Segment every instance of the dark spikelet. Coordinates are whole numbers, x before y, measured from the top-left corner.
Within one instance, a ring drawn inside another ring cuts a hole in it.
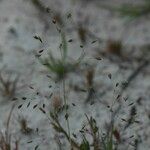
[[[73,103],[72,104],[73,106],[77,106]]]
[[[38,40],[42,43],[43,43],[42,39],[38,36],[34,36],[34,39]]]
[[[119,82],[118,84],[117,82],[115,86],[118,87],[119,86]]]
[[[18,110],[19,109],[24,105],[22,104],[18,106]]]
[[[26,97],[22,97],[22,100],[26,100],[27,98]]]
[[[53,94],[52,92],[49,97],[50,99],[53,95]]]
[[[38,105],[39,104],[35,104],[33,107],[34,110]]]
[[[122,95],[118,95],[116,99],[119,99],[121,96]]]
[[[95,40],[90,43],[93,44],[97,42],[97,40]]]
[[[95,57],[96,60],[102,60],[102,58],[100,57]]]
[[[40,145],[36,145],[34,149],[35,150],[37,150],[39,146]]]
[[[135,103],[133,102],[128,105],[129,106],[131,106]]]
[[[67,41],[70,43],[73,42],[73,39],[71,39]]]
[[[127,120],[123,118],[121,118],[122,121],[127,122]]]
[[[108,74],[109,79],[113,78],[112,77],[112,75],[110,74]]]
[[[77,135],[74,133],[72,133],[73,137],[76,138],[77,138]]]
[[[132,135],[128,138],[133,138],[135,136],[133,135]]]
[[[34,56],[39,58],[41,55],[42,54],[37,54]]]
[[[110,108],[109,104],[108,106],[107,104],[107,108]]]
[[[137,113],[136,107],[134,106],[133,105],[130,111],[130,116],[135,116]]]
[[[38,133],[39,132],[39,128],[36,128],[36,132]]]
[[[46,112],[43,108],[39,107],[39,109],[42,113],[46,114]]]
[[[41,53],[45,50],[42,49],[41,51],[40,49],[38,53]]]
[[[32,143],[34,141],[29,141],[26,143]]]
[[[49,85],[49,88],[53,87],[51,86],[53,85]]]
[[[67,112],[65,115],[65,119],[68,120],[69,114]]]
[[[33,86],[29,86],[30,89],[34,89],[34,87]]]
[[[45,9],[47,13],[50,13],[51,9],[49,7],[45,7],[47,8]]]
[[[30,102],[28,102],[27,107],[27,109],[30,105]]]
[[[45,104],[44,103],[42,107],[45,108]]]

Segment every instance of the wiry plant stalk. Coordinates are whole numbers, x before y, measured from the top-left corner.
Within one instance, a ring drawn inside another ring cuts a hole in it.
[[[13,107],[12,107],[8,117],[6,125],[6,129],[5,133],[2,133],[1,131],[0,136],[0,146],[1,150],[11,150],[11,136],[9,132],[9,127],[12,114],[13,110],[15,106],[14,104]]]
[[[68,115],[67,102],[65,88],[65,79],[63,78],[62,82],[63,90],[63,94],[65,109],[65,114],[66,112],[65,117],[67,122],[68,136],[70,142],[72,145],[70,134],[70,130],[69,119]],[[67,45],[64,33],[61,34],[62,38],[62,44],[63,52],[61,52],[61,55],[64,68],[63,66],[63,77],[64,75],[65,71],[64,73],[65,69],[64,71],[65,65],[66,61],[65,63],[67,52]],[[61,51],[61,49],[59,50]]]
[[[93,144],[94,150],[101,150],[100,147],[100,142],[98,130],[98,127],[97,127],[95,119],[91,117],[90,119],[85,113],[85,115],[88,121],[90,128],[91,133],[93,140]]]
[[[73,147],[77,147],[75,148],[79,149],[79,144],[73,140],[67,132],[66,130],[65,132],[65,130],[60,123],[58,119],[58,118],[57,114],[55,114],[51,113],[51,117],[53,120],[51,123],[54,129],[59,133],[60,133],[64,134],[67,139],[71,145]]]

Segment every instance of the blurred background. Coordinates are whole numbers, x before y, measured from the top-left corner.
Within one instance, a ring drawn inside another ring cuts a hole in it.
[[[144,150],[145,145],[145,150],[149,150],[150,120],[150,92],[150,64],[149,66],[150,58],[150,0],[0,0],[0,81],[1,85],[0,106],[0,128],[3,129],[6,123],[6,118],[13,103],[5,99],[7,93],[11,98],[18,97],[27,96],[30,100],[34,100],[33,104],[37,102],[41,104],[41,99],[45,100],[49,94],[49,89],[46,87],[51,84],[56,86],[53,90],[57,93],[59,90],[58,85],[52,81],[49,83],[43,75],[47,74],[42,65],[35,59],[35,55],[43,51],[45,56],[49,50],[56,56],[60,56],[59,45],[61,41],[60,34],[60,30],[64,31],[68,44],[68,60],[77,60],[84,50],[86,56],[85,61],[88,66],[95,68],[95,73],[94,82],[96,83],[97,95],[107,103],[111,102],[112,96],[114,99],[119,92],[130,99],[130,103],[134,102],[137,106],[139,117],[142,123],[140,127],[135,127],[137,133],[141,141],[141,145],[140,150]],[[96,107],[95,111],[84,104],[81,101],[77,102],[82,107],[77,109],[73,115],[79,123],[81,120],[81,114],[84,114],[84,107],[87,113],[91,112],[95,115],[102,114],[99,116],[104,116],[105,110],[101,109],[103,112],[99,110],[99,106]],[[78,70],[75,75],[69,76],[68,82],[71,84],[82,84],[85,79],[79,72],[85,73],[85,70],[81,67],[80,71]],[[11,83],[19,80],[18,84],[10,85],[16,87],[15,91],[6,89],[9,87],[4,84],[5,79],[10,79]],[[24,116],[29,116],[29,121],[36,117],[36,112],[32,114],[24,108],[20,113]],[[35,119],[34,123],[31,123],[31,126],[42,125],[46,128],[42,122],[43,116],[39,115],[38,119]],[[86,95],[82,96],[74,94],[71,94],[71,99],[85,99]],[[73,129],[78,129],[81,123],[77,124],[73,119],[71,123]],[[34,85],[36,91],[33,93],[29,91],[29,85]],[[114,90],[115,83],[120,83],[124,85]],[[26,140],[29,139],[25,137],[22,143],[25,144]],[[40,91],[41,95],[37,97],[36,93]],[[13,127],[13,135],[17,132]],[[48,145],[46,140],[41,136],[44,142]],[[77,112],[80,115],[74,116]],[[48,131],[41,131],[43,134]],[[17,105],[22,104],[18,101]],[[124,107],[125,111],[129,108]],[[111,78],[111,82],[107,77]],[[48,148],[45,145],[45,150]]]

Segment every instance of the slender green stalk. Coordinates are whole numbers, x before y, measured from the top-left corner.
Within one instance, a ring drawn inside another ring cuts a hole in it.
[[[71,144],[70,129],[69,120],[68,116],[67,101],[66,94],[65,90],[66,92],[65,79],[64,77],[62,81],[63,91],[63,96],[65,108],[65,114],[66,112],[65,116],[67,124],[68,135],[69,137],[70,144]],[[66,61],[67,49],[67,44],[66,39],[64,33],[61,33],[62,43],[62,48],[63,48],[62,50],[60,46],[60,49],[61,55],[63,66],[63,77],[65,73],[65,67],[66,63],[65,65]]]

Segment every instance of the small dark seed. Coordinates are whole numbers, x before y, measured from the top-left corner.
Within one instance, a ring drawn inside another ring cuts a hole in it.
[[[119,83],[116,83],[116,87],[118,87]]]
[[[90,43],[93,44],[97,42],[97,40],[95,40]]]
[[[33,110],[34,109],[39,105],[37,104],[33,106]]]
[[[34,141],[29,141],[26,143],[32,143]]]
[[[24,105],[22,104],[18,106],[18,110],[19,109]]]
[[[43,104],[43,108],[45,108],[45,104]]]
[[[71,40],[68,40],[68,42],[73,42],[73,39],[69,39]]]
[[[77,106],[73,103],[72,104],[73,106]]]
[[[44,50],[43,49],[38,52],[41,53],[44,51]]]
[[[127,106],[130,106],[134,104],[135,103],[131,103]]]
[[[26,97],[22,97],[22,100],[26,100],[27,98]]]
[[[46,111],[40,107],[39,106],[39,110],[43,113],[46,114]]]
[[[109,79],[113,78],[112,77],[112,75],[110,74],[108,74]]]
[[[27,105],[27,109],[30,105],[30,101]]]

